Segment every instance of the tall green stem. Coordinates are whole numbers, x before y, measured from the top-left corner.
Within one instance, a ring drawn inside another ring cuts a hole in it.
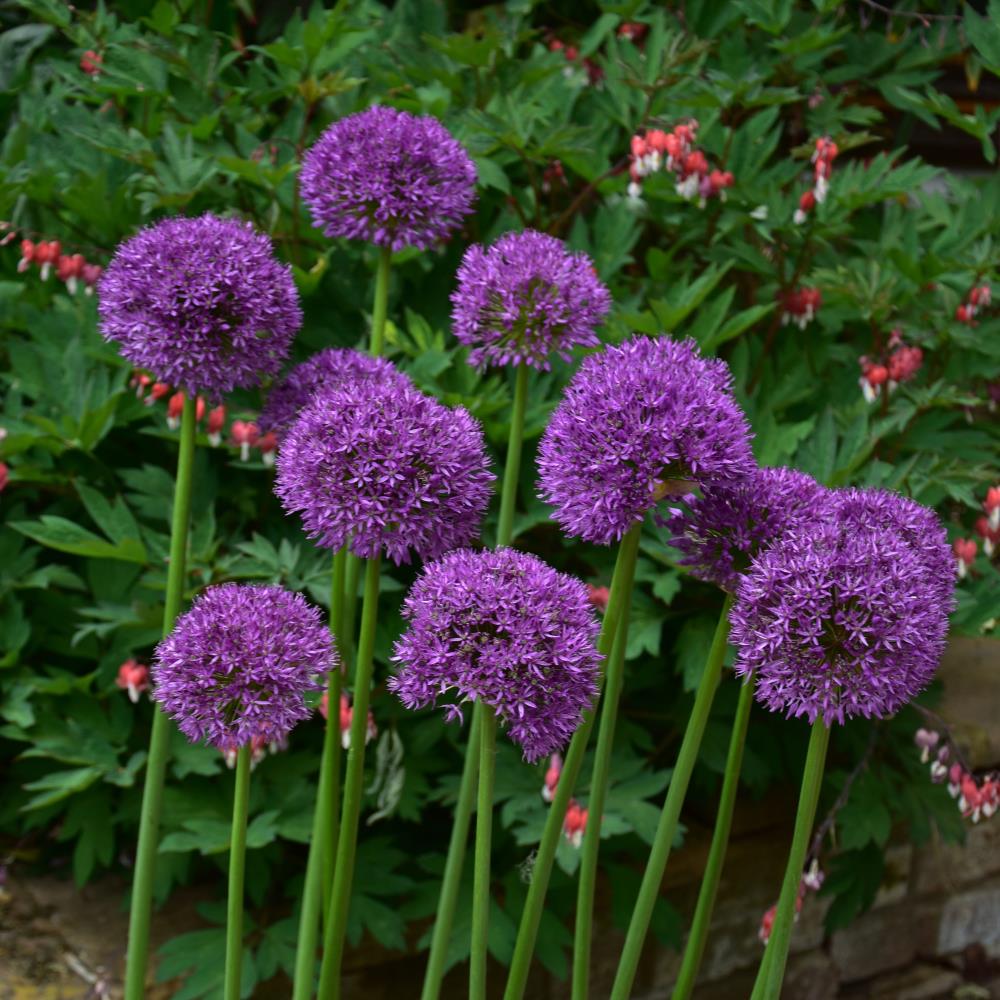
[[[509,545],[512,537],[520,466],[527,398],[528,366],[523,364],[516,367],[514,396],[502,492],[497,541],[497,547]]]
[[[729,621],[728,616],[733,598],[727,594],[719,619],[706,664],[696,693],[695,702],[686,728],[636,902],[611,993],[611,1000],[628,1000],[655,903],[658,897],[663,876],[677,829],[680,813],[698,753],[716,689],[721,677],[721,668],[727,645]]]
[[[572,738],[550,807],[532,869],[531,878],[518,932],[504,996],[505,1000],[520,1000],[524,992],[555,855],[561,835],[567,807],[581,767],[594,720],[595,710],[588,712]],[[641,524],[635,524],[621,541],[598,645],[601,652],[606,658],[611,651],[630,599],[641,532]]]
[[[812,727],[803,776],[791,847],[771,935],[752,995],[752,1000],[779,1000],[789,950],[796,909],[796,903],[820,794],[830,731],[820,717]]]
[[[477,766],[483,706],[477,703],[474,707],[458,796],[455,805],[452,829],[420,1000],[437,1000],[443,979],[448,947],[458,896],[477,781]],[[507,546],[511,543],[521,458],[527,395],[527,367],[517,366],[512,410],[498,524],[497,547]]]
[[[379,590],[380,555],[367,560],[361,624],[356,667],[350,740],[334,874],[333,890],[324,933],[324,950],[318,994],[320,1000],[329,1000],[340,996],[340,974],[348,912],[352,885],[357,833],[363,792],[365,747],[370,690],[373,670],[373,659]]]
[[[672,1000],[689,1000],[695,984],[707,941],[714,906],[729,839],[754,689],[754,680],[752,675],[741,686],[728,752],[725,773],[713,836],[691,928]]]
[[[149,944],[149,933],[163,787],[169,749],[170,721],[157,706],[154,713],[145,778],[131,899],[124,1000],[140,1000],[144,997]],[[182,411],[178,460],[172,515],[170,555],[164,607],[163,636],[169,633],[180,610],[184,591],[186,554],[190,515],[196,424],[196,401],[188,395]]]
[[[478,791],[474,872],[469,1000],[486,1000],[487,993],[488,925],[490,902],[490,866],[497,720],[494,712],[488,708],[483,711],[480,728]]]
[[[240,996],[243,943],[243,909],[246,836],[251,766],[251,746],[247,743],[240,747],[237,755],[229,866],[229,879],[227,913],[224,991],[224,1000],[239,1000]]]
[[[339,668],[327,672],[327,711],[318,787],[304,885],[296,949],[293,1000],[309,1000],[313,991],[313,981],[321,904],[327,905],[332,888],[333,862],[333,847],[337,834],[338,816],[340,753],[339,710],[341,683],[341,672]],[[342,627],[344,576],[346,549],[342,548],[334,555],[331,577],[330,627],[337,639]]]
[[[384,343],[384,333],[387,315],[389,287],[389,280],[392,250],[387,247],[381,247],[379,253],[373,309],[370,348],[371,355],[377,357],[382,354]]]
[[[625,652],[627,647],[629,611],[626,607],[607,663],[596,750],[587,805],[588,815],[581,852],[573,957],[572,1000],[586,1000],[589,990],[589,978],[592,935],[592,921],[601,829],[608,787],[618,705],[623,684]]]

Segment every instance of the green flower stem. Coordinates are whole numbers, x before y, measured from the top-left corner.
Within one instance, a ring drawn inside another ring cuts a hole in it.
[[[514,396],[498,526],[497,547],[509,546],[512,536],[522,449],[527,398],[528,370],[527,365],[521,364],[516,367]]]
[[[479,758],[478,752],[484,707],[477,701],[473,711],[458,797],[455,806],[453,823],[434,926],[421,996],[421,1000],[437,1000],[443,979],[454,914],[459,890],[471,815],[477,786]]]
[[[629,609],[626,605],[607,663],[596,749],[587,805],[588,815],[581,852],[573,956],[572,1000],[585,1000],[589,992],[589,982],[593,911],[601,828],[609,779],[616,720],[623,681],[629,617]]]
[[[487,1000],[488,925],[490,902],[490,866],[497,721],[493,711],[486,707],[482,714],[480,729],[478,791],[474,872],[469,1000]]]
[[[595,711],[586,712],[583,721],[572,738],[555,791],[536,856],[504,994],[505,1000],[520,1000],[523,996],[556,850],[561,836],[567,807],[580,770],[593,724]],[[610,652],[630,598],[641,532],[641,524],[635,524],[621,541],[598,646],[605,658]]]
[[[752,995],[752,1000],[778,1000],[785,972],[796,908],[796,902],[820,794],[830,731],[820,717],[813,723],[804,770],[792,842],[771,935]]]
[[[331,1000],[340,996],[340,974],[352,884],[357,834],[363,790],[365,746],[376,627],[381,557],[377,555],[367,561],[360,633],[355,679],[350,740],[334,874],[333,891],[324,932],[324,950],[318,994],[319,1000]]]
[[[157,706],[154,713],[144,785],[136,858],[131,896],[124,1000],[142,1000],[145,992],[152,900],[161,807],[171,728],[169,720]],[[184,591],[186,555],[190,516],[196,424],[195,400],[189,396],[185,400],[181,418],[180,441],[172,516],[170,557],[164,607],[163,636],[169,633],[180,610]]]
[[[358,593],[363,560],[351,553],[348,547],[346,554],[343,618],[340,636],[340,647],[342,655],[348,664],[353,658],[355,647],[355,624],[357,616]]]
[[[246,835],[251,765],[251,746],[247,743],[239,748],[236,761],[235,784],[229,866],[229,881],[227,910],[224,1000],[240,1000],[241,976],[243,948],[243,912]]]
[[[435,1000],[439,997],[458,897],[473,805],[476,791],[480,733],[484,708],[478,703],[474,706],[458,796],[455,804],[454,817],[421,996],[421,1000]],[[516,369],[514,396],[498,526],[497,547],[507,546],[511,542],[520,467],[527,396],[527,367],[522,365]]]
[[[671,1000],[690,1000],[703,956],[730,834],[754,689],[754,679],[752,675],[741,686],[728,752],[725,773],[713,836],[690,933],[686,945],[681,967]]]
[[[301,908],[296,951],[293,1000],[308,1000],[312,995],[321,902],[325,911],[332,888],[333,858],[333,845],[337,836],[340,756],[339,711],[341,675],[340,668],[327,672],[327,711],[319,779]],[[331,602],[330,623],[335,639],[341,629],[346,550],[342,548],[334,555],[331,579]]]
[[[675,765],[634,910],[611,993],[611,1000],[628,1000],[655,904],[659,894],[663,876],[677,829],[680,813],[698,753],[716,689],[721,678],[721,669],[726,650],[729,624],[728,616],[733,600],[732,595],[727,595],[720,614],[714,637]]]
[[[387,247],[381,247],[379,253],[373,309],[370,348],[371,355],[377,357],[382,354],[384,345],[384,334],[387,315],[389,287],[389,281],[392,251]]]

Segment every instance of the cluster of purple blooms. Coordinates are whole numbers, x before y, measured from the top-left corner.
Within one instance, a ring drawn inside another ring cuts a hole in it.
[[[569,252],[561,240],[532,230],[504,235],[490,247],[473,245],[466,252],[457,275],[458,286],[452,297],[452,329],[458,341],[471,347],[469,363],[481,369],[491,365],[526,365],[548,371],[553,353],[568,361],[572,346],[594,347],[599,344],[595,330],[610,309],[611,297],[586,254]]]
[[[122,353],[136,368],[152,370],[158,381],[186,389],[191,396],[201,393],[215,400],[237,387],[252,387],[280,370],[303,319],[290,268],[277,262],[270,239],[247,223],[206,214],[198,218],[170,218],[143,230],[120,246],[99,283],[99,311],[103,337],[118,342]]]
[[[481,702],[492,708],[528,761],[535,761],[565,746],[597,692],[596,682],[601,658],[596,648],[599,624],[582,582],[556,571],[534,556],[504,547],[495,551],[456,550],[426,567],[411,590],[402,610],[409,628],[395,645],[394,660],[402,666],[388,684],[407,708],[427,707],[452,690],[460,701]],[[460,707],[452,702],[446,711],[449,718],[462,716]]]
[[[326,673],[337,665],[331,636],[318,609],[308,604],[302,595],[271,586],[256,586],[227,583],[205,589],[188,612],[177,619],[173,630],[157,647],[153,666],[154,696],[191,742],[204,740],[225,752],[252,743],[281,742],[296,723],[312,715],[305,699],[307,693],[321,688]]]

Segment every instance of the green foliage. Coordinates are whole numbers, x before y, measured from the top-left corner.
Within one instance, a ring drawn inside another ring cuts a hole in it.
[[[293,268],[306,314],[295,355],[364,341],[375,257],[370,247],[322,239],[297,195],[299,157],[328,122],[377,101],[440,117],[475,157],[480,179],[479,207],[461,235],[439,251],[395,255],[387,339],[390,356],[425,390],[475,413],[500,457],[512,392],[503,376],[473,372],[448,331],[448,297],[463,246],[527,225],[547,230],[590,254],[617,303],[602,336],[616,342],[636,331],[690,336],[731,365],[763,465],[793,463],[830,485],[877,485],[901,490],[939,509],[952,537],[970,536],[986,486],[993,484],[1000,432],[988,403],[1000,377],[1000,317],[987,308],[968,326],[954,317],[972,286],[996,280],[1000,182],[995,173],[950,174],[924,161],[908,141],[930,127],[969,162],[993,163],[998,112],[956,97],[948,67],[963,63],[970,85],[1000,69],[999,4],[925,31],[912,23],[864,24],[853,5],[797,0],[686,0],[682,17],[655,3],[599,4],[567,20],[542,6],[513,2],[467,13],[424,0],[314,4],[305,12],[194,0],[104,4],[89,12],[52,0],[20,0],[18,20],[0,30],[0,217],[31,239],[51,239],[101,265],[136,228],[169,213],[238,213],[269,233]],[[97,335],[94,299],[17,268],[17,242],[0,249],[2,457],[11,476],[0,503],[0,745],[6,772],[0,840],[69,856],[78,883],[116,865],[134,841],[151,706],[131,704],[115,682],[118,665],[132,655],[147,663],[161,627],[175,443],[160,403],[147,408],[130,389],[128,365]],[[643,540],[602,860],[613,884],[612,919],[624,924],[638,884],[634,866],[649,840],[721,597],[685,577],[652,524]],[[385,751],[371,754],[372,779],[349,934],[400,950],[420,937],[433,913],[464,737],[430,714],[407,714],[379,685],[372,703]],[[328,602],[329,554],[315,550],[272,497],[270,470],[198,435],[188,600],[200,586],[228,579],[276,581]],[[256,769],[252,790],[247,890],[258,924],[248,924],[243,993],[292,964],[295,918],[322,728],[306,722]],[[912,762],[912,716],[882,726],[876,755],[852,788],[834,829],[840,853],[824,891],[835,894],[830,925],[846,923],[875,898],[889,834],[960,836],[954,805]],[[179,883],[218,878],[228,831],[227,771],[219,754],[174,736],[157,887],[161,900]],[[509,957],[532,848],[543,825],[542,773],[502,745],[498,761],[497,897],[489,947],[501,962]],[[516,542],[597,585],[609,583],[613,553],[561,539],[534,493],[533,447],[573,367],[531,377]],[[640,206],[626,198],[629,137],[645,128],[670,128],[693,116],[709,163],[735,175],[727,200],[685,201],[664,173],[646,178]],[[805,727],[755,712],[748,739],[744,794],[797,780]],[[221,928],[207,928],[171,941],[161,954],[160,976],[189,975],[180,997],[217,996]],[[565,976],[575,851],[564,843],[538,942],[541,962]],[[858,390],[859,355],[884,358],[893,329],[925,354],[919,373],[869,405]],[[980,635],[994,627],[1000,582],[997,566],[981,556],[960,588],[955,630]],[[726,681],[711,719],[691,798],[697,810],[714,802],[735,694]],[[792,221],[800,194],[810,187],[813,141],[826,134],[840,145],[828,197],[801,226]],[[412,568],[385,568],[376,656],[384,678]],[[866,748],[849,727],[834,735],[826,801],[831,801]],[[781,325],[781,296],[806,284],[823,290],[819,315],[805,330]],[[246,391],[226,401],[231,417],[253,418],[263,394]],[[679,917],[663,903],[653,922],[662,940],[679,939]],[[465,957],[468,904],[458,915],[451,963]],[[625,19],[647,26],[639,45],[618,33]],[[79,68],[86,50],[101,54],[99,76]],[[555,26],[578,58],[549,49]]]

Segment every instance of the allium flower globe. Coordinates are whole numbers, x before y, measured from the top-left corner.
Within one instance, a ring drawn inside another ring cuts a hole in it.
[[[476,244],[467,250],[457,275],[458,287],[452,295],[452,323],[456,338],[471,349],[469,362],[478,367],[526,364],[545,371],[550,368],[550,356],[554,353],[569,361],[572,346],[596,346],[599,342],[594,331],[610,309],[611,298],[586,254],[570,252],[560,239],[530,230],[503,236],[488,249]]]
[[[223,750],[232,750],[254,741],[264,744],[282,740],[295,725],[312,714],[304,699],[307,692],[321,688],[327,672],[337,665],[331,637],[320,612],[301,596],[278,587],[227,583],[205,589],[189,610],[178,618],[171,633],[157,646],[153,667],[154,697],[192,743],[201,739]]]
[[[822,513],[825,490],[808,475],[789,468],[761,468],[742,479],[722,481],[707,488],[701,497],[692,495],[684,498],[686,509],[674,511],[665,523],[671,534],[670,543],[682,553],[680,564],[689,567],[693,576],[735,593],[740,577],[760,551],[799,526],[807,525]]]
[[[395,380],[408,383],[407,377],[390,362],[353,349],[329,348],[320,351],[305,361],[293,367],[271,391],[260,415],[259,426],[263,432],[273,431],[280,434],[287,430],[299,413],[320,389],[334,389],[347,382],[360,381]]]
[[[365,240],[397,251],[406,247],[426,248],[447,238],[471,211],[475,196],[476,168],[466,151],[434,117],[413,115],[388,107],[376,106],[333,123],[304,156],[299,187],[316,225],[326,236]]]
[[[145,229],[119,246],[99,285],[100,328],[105,340],[118,342],[122,355],[138,368],[149,369],[160,381],[186,389],[189,394],[203,393],[215,399],[238,387],[251,387],[279,371],[302,318],[291,270],[277,261],[270,240],[247,223],[206,214],[198,218],[170,218]]]
[[[600,655],[596,647],[599,625],[582,582],[556,571],[534,556],[504,548],[494,551],[458,550],[425,567],[405,600],[402,613],[409,626],[395,646],[394,659],[401,669],[387,684],[408,708],[426,707],[450,691],[461,701],[481,701],[495,711],[511,739],[521,746],[526,760],[535,761],[558,750],[567,743],[596,694]],[[460,717],[461,709],[452,702],[447,714]]]
[[[320,390],[287,431],[278,454],[275,490],[287,512],[301,514],[306,532],[322,546],[336,549],[348,542],[354,554],[369,559],[381,551],[397,563],[408,562],[413,552],[425,560],[475,540],[491,496],[493,481],[481,428],[464,408],[451,410],[404,381],[346,382],[340,388]]]
[[[881,718],[892,714],[918,694],[931,679],[945,645],[955,572],[943,528],[933,514],[908,499],[887,492],[849,489],[828,494],[826,512],[811,525],[796,530],[761,554],[741,581],[731,616],[731,640],[738,652],[735,669],[740,676],[756,675],[756,698],[772,710],[831,724],[856,716]]]
[[[542,498],[555,508],[554,519],[571,535],[604,545],[619,539],[673,488],[672,480],[702,485],[744,476],[756,468],[750,445],[750,428],[731,392],[731,374],[723,361],[701,357],[694,342],[640,336],[587,358],[571,381],[540,442],[538,462]]]

